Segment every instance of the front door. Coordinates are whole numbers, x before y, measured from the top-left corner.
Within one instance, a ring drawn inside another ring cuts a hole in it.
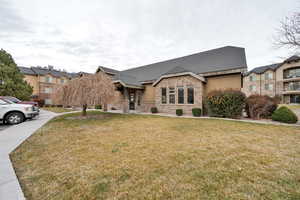
[[[130,90],[129,95],[129,109],[131,110],[135,110],[135,90]]]

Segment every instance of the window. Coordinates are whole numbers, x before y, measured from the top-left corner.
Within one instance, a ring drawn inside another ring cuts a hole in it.
[[[50,99],[45,99],[45,104],[49,105],[52,104],[52,100]]]
[[[46,76],[45,78],[45,82],[50,83],[52,82],[52,77]]]
[[[60,80],[61,84],[64,84],[65,81],[66,80],[62,79]]]
[[[169,104],[175,104],[175,88],[173,87],[169,87]]]
[[[161,88],[161,102],[162,104],[166,104],[167,102],[167,92],[166,88]]]
[[[52,93],[52,88],[50,88],[46,87],[45,89],[45,93]]]
[[[140,106],[141,104],[141,95],[138,91],[137,98],[137,105]]]
[[[294,91],[295,90],[300,90],[300,82],[289,82],[288,86],[288,90]]]
[[[251,82],[254,81],[256,81],[256,75],[251,75],[249,78]]]
[[[284,78],[293,78],[300,77],[300,68],[292,68],[294,69],[290,69],[284,70]]]
[[[264,75],[265,80],[269,80],[273,79],[273,73],[271,72],[266,72]]]
[[[188,101],[187,99],[188,103],[189,104],[194,104],[194,88],[188,88]]]
[[[265,90],[273,90],[273,84],[265,84]]]
[[[253,92],[256,91],[256,86],[254,85],[250,85],[249,90]]]
[[[184,104],[184,88],[178,88],[178,104]]]

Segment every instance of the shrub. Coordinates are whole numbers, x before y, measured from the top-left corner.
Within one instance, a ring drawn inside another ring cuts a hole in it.
[[[202,116],[201,115],[201,108],[193,108],[192,111],[193,116],[198,117]]]
[[[95,105],[95,109],[102,109],[102,106],[100,105]]]
[[[118,110],[114,107],[111,107],[111,110]]]
[[[151,107],[151,113],[158,113],[158,111],[157,107]]]
[[[236,90],[230,90],[232,89],[228,90],[216,90],[209,93],[206,98],[205,101],[209,117],[210,116],[217,117],[236,118],[240,117],[242,114],[243,109],[245,104],[245,94],[240,91]]]
[[[37,102],[39,107],[44,107],[45,103],[46,102],[42,99],[37,99],[33,101]]]
[[[183,110],[181,109],[176,109],[176,115],[178,116],[182,116],[183,114]]]
[[[288,108],[284,106],[281,107],[276,110],[275,111],[272,115],[272,119],[273,121],[277,121],[287,123],[295,123],[299,120],[298,119],[296,115],[293,111]]]
[[[268,118],[270,118],[272,114],[277,108],[278,104],[277,105],[278,99],[270,97],[266,95],[252,95],[247,98],[246,99],[246,103],[245,110],[248,116],[249,117],[253,119]]]

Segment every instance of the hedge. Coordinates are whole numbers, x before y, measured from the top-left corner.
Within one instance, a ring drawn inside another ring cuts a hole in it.
[[[293,111],[288,108],[284,106],[281,107],[276,110],[275,111],[272,115],[272,119],[273,121],[277,121],[287,123],[297,123],[298,119],[297,116]]]
[[[193,116],[198,117],[200,117],[202,112],[201,109],[202,108],[193,108],[192,111]]]
[[[217,117],[234,118],[238,118],[242,116],[242,112],[245,104],[245,100],[246,98],[245,94],[238,90],[216,90],[209,93],[208,94],[205,100],[205,103],[208,110],[208,115],[210,116]]]
[[[151,113],[158,113],[158,111],[157,107],[151,107]]]
[[[176,115],[178,116],[182,116],[183,114],[183,110],[181,109],[176,109]]]

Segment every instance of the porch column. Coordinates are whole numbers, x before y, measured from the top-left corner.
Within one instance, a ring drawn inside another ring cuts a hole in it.
[[[129,113],[129,95],[128,88],[124,87],[124,92],[123,107],[123,113]]]

